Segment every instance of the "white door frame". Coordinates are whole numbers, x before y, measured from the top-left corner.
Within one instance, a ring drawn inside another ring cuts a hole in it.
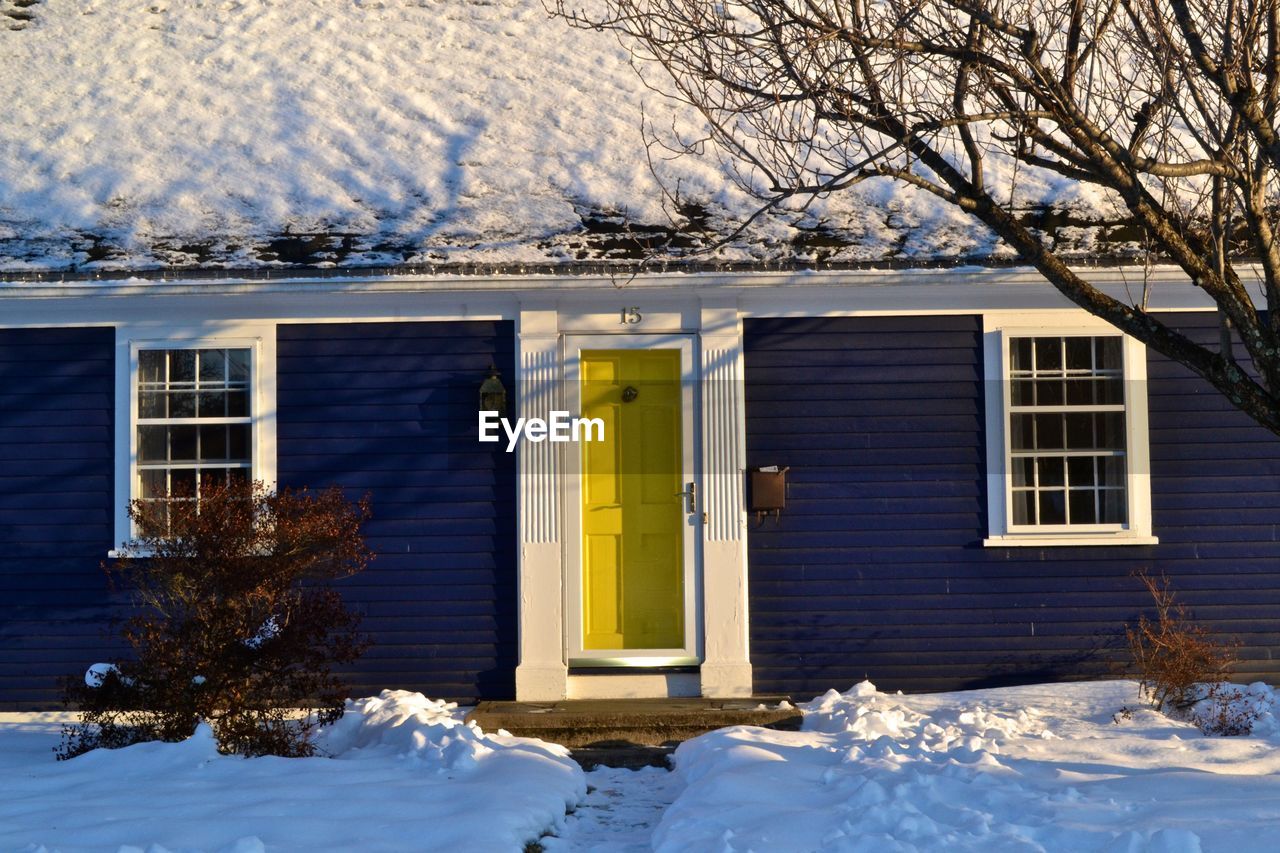
[[[695,512],[684,516],[682,549],[684,582],[683,648],[644,650],[586,650],[582,648],[582,525],[581,446],[573,443],[565,444],[563,464],[564,478],[564,635],[568,666],[619,667],[641,667],[698,665],[702,659],[702,611],[701,544],[703,523],[699,436],[699,369],[695,333],[663,333],[595,334],[565,334],[563,355],[565,404],[572,417],[581,417],[580,380],[582,350],[679,350],[681,366],[681,407],[682,465],[681,484],[693,483],[697,494]]]
[[[639,337],[633,346],[653,346],[663,335],[694,341],[697,372],[695,442],[701,510],[708,516],[698,541],[696,567],[701,665],[692,673],[617,668],[570,673],[566,641],[567,517],[580,511],[565,495],[564,448],[574,445],[543,443],[526,445],[520,451],[518,487],[518,599],[519,663],[515,671],[516,697],[524,702],[584,698],[696,695],[719,697],[751,696],[753,683],[750,661],[746,539],[747,517],[744,501],[745,417],[741,383],[744,374],[741,312],[738,295],[717,292],[631,295],[619,300],[614,290],[606,294],[545,294],[521,298],[517,324],[517,413],[522,417],[546,417],[551,410],[567,410],[563,367],[567,336],[602,335],[607,348],[625,348],[628,338]],[[620,330],[619,305],[625,302],[643,317]]]

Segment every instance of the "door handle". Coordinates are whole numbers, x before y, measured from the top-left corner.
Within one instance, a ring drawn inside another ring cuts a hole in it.
[[[696,482],[688,482],[686,490],[674,494],[677,496],[683,496],[686,500],[686,512],[690,514],[694,514],[697,508],[696,499]]]

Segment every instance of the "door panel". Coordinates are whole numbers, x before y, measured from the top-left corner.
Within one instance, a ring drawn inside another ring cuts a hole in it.
[[[581,351],[581,416],[604,419],[604,441],[582,443],[583,485],[583,650],[674,649],[685,645],[683,524],[685,520],[681,492],[683,477],[681,366],[679,349]]]

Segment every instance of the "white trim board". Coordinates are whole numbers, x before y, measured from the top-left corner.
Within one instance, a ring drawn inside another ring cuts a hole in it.
[[[1010,530],[1011,498],[1007,480],[1010,475],[1010,451],[1007,437],[1009,382],[1007,338],[1019,335],[1120,335],[1119,331],[1101,319],[1078,310],[1071,315],[1054,312],[987,313],[983,318],[983,384],[986,430],[986,469],[988,536],[982,543],[988,547],[1045,547],[1158,544],[1152,530],[1147,393],[1146,348],[1132,337],[1123,336],[1127,489],[1127,522],[1120,528],[1072,531],[1068,529]]]
[[[576,535],[568,533],[567,516],[578,511],[562,484],[569,450],[553,453],[547,443],[524,449],[520,457],[520,662],[516,671],[517,698],[532,700],[555,699],[620,691],[630,696],[705,695],[719,697],[751,695],[752,671],[748,656],[745,508],[741,504],[745,425],[740,394],[699,399],[694,433],[701,468],[695,472],[703,507],[713,523],[700,525],[697,599],[693,613],[701,612],[700,672],[677,679],[630,676],[624,667],[606,677],[568,675],[567,622],[576,613],[567,590],[567,552]],[[523,299],[517,330],[521,415],[544,416],[547,408],[563,407],[565,348],[585,340],[599,341],[600,349],[651,345],[664,340],[693,340],[694,370],[701,381],[735,381],[742,376],[741,327],[736,295],[729,291],[653,295],[653,299],[636,300],[634,294],[611,289],[606,293],[559,298],[544,294]],[[621,323],[620,309],[640,301],[644,317],[635,323]],[[713,443],[707,433],[712,418],[725,434]]]
[[[276,451],[277,416],[276,357],[276,327],[274,323],[222,323],[212,330],[201,324],[160,327],[153,324],[119,326],[116,331],[115,358],[113,525],[114,543],[120,545],[133,537],[127,505],[132,500],[136,454],[137,397],[135,390],[139,349],[143,347],[249,347],[254,354],[251,374],[252,476],[273,488],[277,482]]]
[[[516,319],[522,300],[536,297],[562,309],[581,304],[606,312],[637,299],[679,301],[710,296],[735,298],[744,316],[827,316],[862,313],[946,314],[1005,309],[1076,309],[1040,275],[1031,269],[956,268],[775,273],[642,274],[622,281],[606,276],[411,277],[407,276],[312,280],[135,281],[45,284],[0,284],[0,326],[100,325],[151,318],[160,321],[170,317],[255,318],[293,322],[473,319]],[[1209,310],[1214,303],[1178,269],[1156,267],[1150,275],[1150,310]],[[1076,270],[1102,290],[1130,304],[1143,296],[1143,272],[1139,269],[1108,268]]]
[[[621,664],[629,666],[681,665],[699,662],[702,654],[701,513],[704,490],[700,473],[700,379],[693,335],[667,332],[638,334],[564,334],[563,339],[563,369],[566,409],[575,417],[581,416],[579,355],[585,350],[635,350],[674,349],[680,352],[682,416],[682,482],[694,482],[697,496],[697,512],[684,518],[682,543],[684,588],[683,649],[590,651],[582,648],[582,506],[580,445],[569,443],[564,448],[562,503],[564,510],[563,562],[565,577],[564,627],[567,664],[584,666]]]

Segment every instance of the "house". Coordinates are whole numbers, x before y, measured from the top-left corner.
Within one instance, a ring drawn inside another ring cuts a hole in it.
[[[831,254],[813,255],[814,226],[779,220],[722,265],[612,270],[618,245],[647,246],[662,236],[637,157],[607,153],[630,138],[620,117],[583,143],[593,104],[520,85],[513,51],[552,50],[557,38],[523,37],[555,23],[516,8],[453,4],[439,17],[407,5],[348,20],[299,6],[232,18],[103,1],[120,13],[73,20],[69,11],[37,4],[29,26],[0,35],[6,50],[49,57],[58,74],[31,63],[39,92],[0,138],[0,212],[0,705],[41,707],[57,700],[56,680],[114,653],[103,632],[121,604],[99,567],[130,534],[126,502],[208,474],[370,493],[375,563],[343,586],[375,642],[351,675],[355,691],[410,687],[441,699],[810,694],[871,676],[884,689],[945,689],[1105,675],[1121,628],[1147,605],[1134,571],[1163,572],[1203,620],[1242,639],[1243,676],[1274,679],[1280,597],[1280,443],[1187,371],[1071,306],[1033,272],[1001,265],[1001,247],[907,194],[830,200],[821,210]],[[1210,341],[1218,334],[1211,306],[1174,270],[1097,266],[1088,275],[1118,297],[1146,285],[1152,309]],[[600,441],[480,441],[481,388],[494,367],[506,393],[508,418],[600,417]],[[571,56],[541,57],[549,78],[594,69],[606,90],[640,98],[616,46],[576,33]],[[414,51],[388,35],[414,25],[440,45],[481,44],[492,56],[406,83]],[[519,148],[520,128],[499,128],[504,97],[559,111],[540,143]],[[726,188],[686,232],[714,231],[745,203]],[[413,142],[439,154],[443,174],[418,187],[403,155]],[[283,72],[270,117],[234,113]],[[130,101],[117,86],[96,92],[115,109],[94,117],[93,81],[118,79],[151,96]],[[287,68],[264,45],[321,31]],[[72,60],[80,38],[118,46]],[[714,189],[715,179],[693,165],[689,183]],[[443,120],[430,106],[465,91]],[[340,99],[359,80],[368,97]],[[347,130],[378,134],[382,149]],[[310,111],[312,93],[333,123]]]

